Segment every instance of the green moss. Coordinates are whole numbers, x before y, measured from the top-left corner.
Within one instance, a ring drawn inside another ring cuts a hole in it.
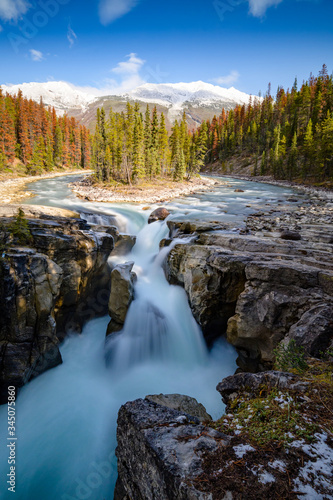
[[[233,413],[232,418],[228,414],[212,424],[215,429],[227,434],[240,434],[251,442],[257,445],[267,445],[268,443],[275,442],[280,446],[285,446],[296,439],[302,438],[310,442],[314,440],[314,433],[318,430],[318,426],[304,418],[300,412],[300,405],[293,396],[274,389],[267,393],[267,388],[262,387],[262,392],[267,394],[263,397],[259,396],[253,399],[247,400],[243,398],[239,398],[234,401],[230,407],[231,412]]]

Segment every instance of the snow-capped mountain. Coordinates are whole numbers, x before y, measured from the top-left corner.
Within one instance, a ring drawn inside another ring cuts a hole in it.
[[[39,83],[35,82],[19,84],[19,85],[2,86],[2,90],[11,94],[16,94],[20,89],[26,98],[39,102],[41,98],[42,98],[45,105],[54,107],[59,114],[75,109],[86,110],[91,103],[96,100],[96,96],[82,91],[67,83],[61,81],[59,82],[55,82]]]
[[[200,108],[209,108],[213,110],[212,114],[219,113],[223,108],[228,109],[235,107],[236,104],[247,104],[251,96],[232,87],[228,89],[200,81],[199,82],[168,84],[144,84],[130,92],[122,96],[128,99],[150,103],[159,104],[167,108],[170,121],[173,121],[181,116],[184,110],[192,109],[192,115]],[[201,118],[197,119],[193,117],[195,122],[201,120]]]
[[[41,97],[45,105],[54,107],[59,115],[67,113],[81,120],[84,124],[89,125],[94,122],[97,107],[104,106],[107,110],[112,106],[115,111],[122,111],[127,101],[139,101],[143,112],[146,103],[157,106],[159,111],[164,111],[169,126],[185,111],[190,126],[195,126],[204,119],[211,118],[215,114],[219,114],[223,108],[230,109],[239,104],[248,104],[251,95],[239,91],[232,87],[228,89],[200,81],[191,83],[157,84],[146,83],[129,92],[116,94],[111,92],[104,96],[97,88],[87,92],[69,83],[52,81],[44,83],[25,83],[18,85],[3,85],[2,90],[11,94],[16,94],[20,88],[24,96],[39,102]]]
[[[148,83],[140,86],[127,94],[124,94],[135,100],[139,100],[147,102],[157,102],[163,105],[169,105],[182,104],[186,102],[198,103],[198,104],[215,102],[223,100],[224,101],[236,102],[241,104],[248,103],[250,96],[232,87],[228,89],[199,81],[198,82],[188,83],[164,84],[152,84]]]

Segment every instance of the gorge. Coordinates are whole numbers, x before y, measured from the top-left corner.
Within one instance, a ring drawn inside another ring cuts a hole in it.
[[[220,337],[226,332],[230,343],[238,348],[238,364],[242,369],[254,372],[272,367],[273,350],[283,337],[299,340],[309,354],[316,356],[332,343],[332,203],[329,198],[324,202],[314,196],[284,188],[234,179],[218,179],[210,191],[165,203],[171,214],[165,221],[146,223],[156,204],[144,211],[142,205],[110,204],[78,200],[67,186],[69,178],[37,181],[29,187],[36,194],[27,204],[66,208],[81,214],[81,219],[64,219],[48,216],[44,221],[29,219],[38,257],[32,253],[19,251],[20,259],[39,259],[49,276],[76,276],[76,283],[48,279],[50,300],[57,297],[53,305],[58,324],[58,340],[64,340],[60,348],[63,363],[37,377],[21,390],[17,403],[19,437],[17,497],[43,499],[112,498],[117,473],[115,423],[119,408],[128,401],[152,394],[180,393],[195,397],[216,420],[223,414],[223,406],[215,387],[223,378],[235,373],[237,352]],[[134,301],[130,305],[123,330],[105,339],[108,322],[107,300],[94,312],[88,300],[109,286],[110,272],[106,266],[107,258],[110,267],[133,260],[137,280],[134,284]],[[131,489],[124,468],[127,420],[133,411],[139,422],[141,413],[160,415],[160,423],[169,423],[182,416],[175,410],[161,410],[156,403],[135,403],[124,406],[119,414],[120,427],[118,437],[123,444],[118,453],[122,485],[118,484],[115,498],[131,498],[134,491],[137,498],[154,498]],[[74,331],[65,338],[59,332],[69,320]],[[204,429],[197,423],[196,432],[216,436],[217,431]],[[59,266],[55,273],[46,270],[51,266]],[[61,242],[62,255],[55,243],[58,238]],[[40,293],[46,298],[45,281]],[[192,498],[211,498],[201,493]],[[82,336],[74,332],[83,326]],[[64,265],[70,256],[71,268]],[[181,498],[191,498],[186,490]],[[139,424],[146,429],[145,421]]]

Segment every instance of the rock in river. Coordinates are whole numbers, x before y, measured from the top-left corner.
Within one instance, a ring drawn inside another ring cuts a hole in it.
[[[151,213],[148,220],[148,224],[152,223],[159,220],[163,220],[162,221],[166,219],[170,213],[167,209],[163,207],[159,207]]]
[[[136,278],[136,274],[131,271],[135,262],[125,262],[127,263],[117,265],[111,272],[111,290],[108,309],[109,309],[109,313],[112,319],[108,327],[107,335],[121,330],[126,318],[128,309],[134,297],[134,285]]]

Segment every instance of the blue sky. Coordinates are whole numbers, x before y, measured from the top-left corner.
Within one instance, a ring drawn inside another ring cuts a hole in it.
[[[128,90],[144,82],[160,83],[201,80],[227,87],[233,86],[245,92],[256,94],[260,91],[265,92],[270,81],[274,93],[278,85],[291,86],[296,76],[299,82],[308,78],[310,72],[317,74],[324,62],[331,74],[333,70],[333,0],[194,0],[188,1],[172,0],[0,0],[0,83],[15,84],[32,81],[64,80],[77,86],[97,88],[104,92]]]

